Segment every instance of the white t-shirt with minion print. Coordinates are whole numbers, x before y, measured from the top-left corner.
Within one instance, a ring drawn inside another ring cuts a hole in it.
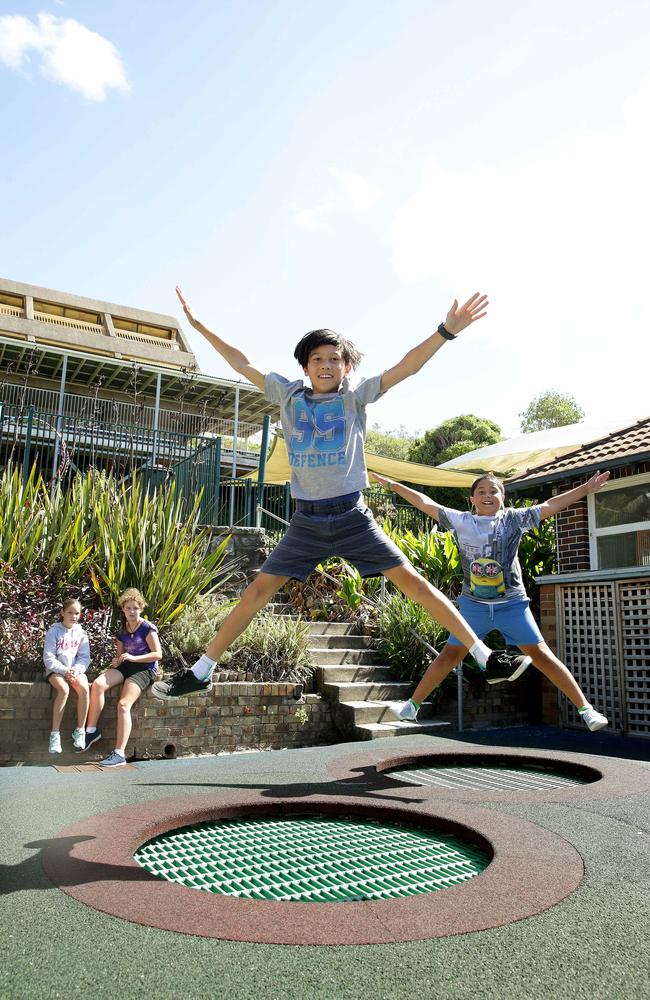
[[[503,508],[495,515],[479,515],[438,506],[440,528],[453,532],[456,539],[463,572],[462,597],[482,603],[502,602],[526,599],[527,595],[523,585],[521,569],[517,554],[521,538],[525,533],[538,527],[541,519],[541,504],[526,508]]]

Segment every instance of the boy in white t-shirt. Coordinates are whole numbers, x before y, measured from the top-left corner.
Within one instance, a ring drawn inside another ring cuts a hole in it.
[[[608,480],[610,473],[596,474],[586,483],[538,505],[526,508],[505,507],[504,484],[492,474],[481,476],[471,485],[470,500],[475,510],[463,512],[444,507],[423,494],[375,474],[374,479],[432,517],[443,529],[454,533],[463,571],[463,585],[458,604],[462,616],[481,639],[494,629],[499,630],[509,643],[518,646],[529,659],[574,705],[583,721],[592,732],[608,725],[608,720],[591,706],[569,670],[553,653],[545,642],[529,608],[529,600],[523,585],[518,550],[522,535],[537,527],[541,520],[552,516],[589,494],[598,491]],[[447,645],[430,665],[411,698],[398,711],[399,719],[415,720],[422,702],[464,658],[469,650],[463,639],[451,630]],[[487,682],[513,681],[523,673],[524,666],[510,673],[488,663],[486,670]]]

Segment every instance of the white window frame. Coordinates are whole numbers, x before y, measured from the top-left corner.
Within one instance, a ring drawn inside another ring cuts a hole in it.
[[[619,534],[624,534],[636,531],[650,531],[650,521],[633,522],[613,527],[603,528],[596,528],[595,507],[595,494],[589,494],[587,498],[588,504],[588,522],[590,557],[590,565],[592,570],[599,570],[597,542],[599,538]],[[645,483],[650,484],[650,472],[636,475],[624,477],[609,482],[598,492],[603,493]]]

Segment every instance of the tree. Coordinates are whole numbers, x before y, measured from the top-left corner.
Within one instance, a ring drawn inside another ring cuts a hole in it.
[[[387,458],[406,461],[409,450],[415,438],[415,435],[409,435],[404,426],[400,425],[399,429],[385,431],[376,423],[366,432],[365,448],[370,453]]]
[[[471,414],[465,414],[446,420],[437,427],[426,432],[423,438],[416,439],[409,450],[408,457],[409,461],[436,466],[468,452],[498,442],[501,438],[501,429],[497,424],[486,418],[477,417]]]
[[[465,414],[446,420],[435,428],[427,431],[423,438],[416,439],[412,444],[408,454],[408,460],[427,465],[436,466],[468,452],[496,443],[501,439],[501,429],[496,423],[486,418],[481,418],[471,414]],[[424,487],[414,484],[415,489],[425,493],[442,505],[460,509],[466,509],[468,489],[437,487],[439,488]]]
[[[548,390],[532,400],[524,411],[519,414],[522,433],[528,433],[563,426],[579,422],[585,415],[572,394]]]

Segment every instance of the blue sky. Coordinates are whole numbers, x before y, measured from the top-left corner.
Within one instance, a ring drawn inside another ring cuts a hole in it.
[[[3,208],[0,275],[179,316],[173,287],[179,282],[203,321],[241,348],[260,369],[294,374],[293,347],[307,329],[330,325],[355,341],[366,354],[361,375],[387,368],[439,324],[452,298],[480,290],[490,294],[490,314],[369,411],[371,422],[421,431],[463,411],[497,420],[507,435],[519,431],[518,414],[534,396],[549,388],[573,393],[590,418],[647,416],[648,261],[650,149],[650,4],[617,0],[441,2],[431,0],[187,1],[24,3],[0,0],[0,85],[5,141],[0,170]],[[232,373],[192,330],[191,339],[203,371],[230,377]]]

